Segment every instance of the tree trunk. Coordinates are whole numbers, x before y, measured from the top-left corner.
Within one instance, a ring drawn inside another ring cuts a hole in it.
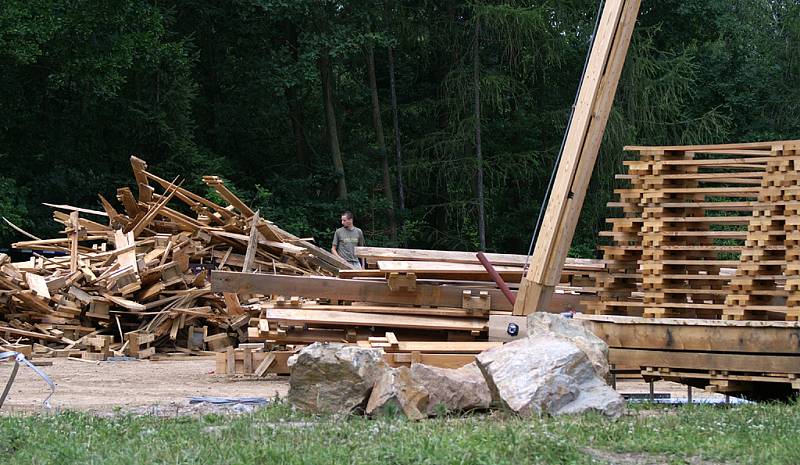
[[[289,116],[291,123],[294,141],[296,156],[298,164],[302,173],[307,173],[311,163],[306,143],[303,125],[304,118],[302,108],[297,96],[297,90],[295,86],[287,87],[285,91]]]
[[[479,58],[480,46],[480,20],[478,19],[476,23],[475,33],[473,78],[474,88],[474,107],[475,129],[475,153],[477,168],[476,184],[477,190],[478,218],[478,224],[480,247],[480,251],[485,251],[486,245],[485,232],[485,215],[482,154],[481,137],[480,89],[480,62]]]
[[[339,142],[337,124],[333,100],[333,82],[332,69],[329,55],[325,52],[319,59],[318,64],[322,86],[322,91],[330,148],[333,160],[334,168],[337,181],[337,198],[340,200],[347,198],[347,189],[343,162]]]
[[[397,239],[397,229],[394,208],[394,202],[389,169],[388,158],[383,130],[379,99],[375,72],[374,53],[374,48],[372,44],[368,44],[366,52],[368,69],[368,76],[371,93],[373,123],[376,133],[376,142],[380,155],[382,163],[383,185],[384,194],[389,205],[386,212],[389,221],[390,235],[393,241]]]
[[[395,69],[394,62],[394,55],[393,48],[389,46],[388,51],[391,103],[393,119],[393,132],[396,163],[398,192],[398,204],[401,215],[405,210],[405,199],[403,178],[402,174],[403,170],[398,112],[398,108],[396,94]]]
[[[285,94],[287,102],[288,115],[291,123],[297,161],[300,168],[299,171],[305,174],[309,171],[311,162],[304,132],[304,123],[303,106],[298,98],[298,92],[297,85],[290,85],[285,90]],[[299,61],[299,52],[298,35],[296,27],[291,23],[287,22],[285,27],[287,32],[286,37],[295,63]]]

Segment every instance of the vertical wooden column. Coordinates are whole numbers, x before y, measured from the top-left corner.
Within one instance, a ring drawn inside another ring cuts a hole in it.
[[[603,11],[579,92],[573,117],[568,128],[564,146],[527,275],[523,277],[514,310],[514,315],[525,315],[547,307],[555,287],[558,283],[566,256],[572,240],[607,122],[627,53],[641,0],[607,0]]]

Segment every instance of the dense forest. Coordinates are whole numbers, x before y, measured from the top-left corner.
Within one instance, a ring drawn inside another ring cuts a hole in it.
[[[526,253],[579,81],[600,2],[585,0],[460,0],[377,2],[354,0],[3,0],[0,11],[0,214],[41,238],[58,232],[43,201],[99,209],[98,193],[113,199],[117,188],[133,183],[128,157],[135,153],[163,178],[185,177],[184,187],[206,194],[201,175],[217,175],[261,214],[301,237],[314,236],[327,247],[342,210],[352,210],[370,245],[475,250]],[[800,138],[800,0],[643,0],[637,27],[571,253],[592,257],[624,153],[623,145],[736,142]],[[22,238],[4,223],[0,225],[0,247]]]

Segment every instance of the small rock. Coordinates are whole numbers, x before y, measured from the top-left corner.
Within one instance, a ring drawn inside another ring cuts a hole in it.
[[[290,387],[288,395],[289,402],[297,408],[310,413],[349,413],[365,404],[376,382],[388,367],[385,362],[381,350],[336,343],[314,343],[288,359],[290,371]]]
[[[426,412],[429,396],[427,390],[413,379],[409,367],[400,367],[387,369],[376,383],[367,404],[366,413],[373,416],[388,415],[390,411],[401,412],[408,418],[414,420],[418,420],[428,417]]]
[[[426,414],[432,416],[440,413],[443,409],[448,412],[455,411],[481,410],[490,408],[492,401],[492,395],[484,377],[478,366],[474,362],[457,369],[439,368],[417,363],[413,364],[410,369],[412,378],[426,389],[429,395]]]
[[[582,320],[577,320],[556,314],[541,312],[535,312],[528,317],[528,336],[549,335],[565,339],[573,343],[584,352],[591,362],[598,376],[605,380],[609,380],[608,347],[606,343],[585,327]]]
[[[485,378],[494,398],[507,408],[523,416],[542,415],[574,414],[592,410],[614,417],[620,415],[624,407],[624,400],[599,377],[583,350],[569,340],[551,335],[540,335],[527,337],[481,353],[476,357],[476,361]]]

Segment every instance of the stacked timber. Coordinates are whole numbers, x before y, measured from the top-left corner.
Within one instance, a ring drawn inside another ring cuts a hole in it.
[[[604,315],[577,315],[594,334],[606,341],[609,347],[609,363],[613,368],[636,366],[646,380],[668,380],[715,392],[758,399],[787,398],[800,389],[800,326],[797,322],[777,321],[735,321],[674,318],[650,318]]]
[[[796,342],[800,334],[800,185],[800,140],[743,144],[627,148],[636,152],[635,159],[625,162],[628,172],[617,177],[630,183],[628,187],[615,191],[620,200],[608,205],[622,210],[621,218],[608,219],[613,229],[603,234],[613,242],[602,248],[607,271],[597,275],[598,301],[587,306],[590,315],[579,315],[610,346],[609,362],[617,367],[636,367],[645,379],[675,381],[717,392],[754,398],[785,397],[800,390],[800,359]]]
[[[218,271],[211,273],[212,290],[219,293],[234,293],[242,299],[255,299],[258,303],[248,307],[260,317],[251,319],[247,343],[264,343],[266,350],[282,351],[313,342],[338,342],[359,344],[383,348],[390,365],[409,364],[416,361],[448,367],[457,367],[470,362],[475,354],[500,343],[488,342],[491,316],[510,316],[513,306],[472,252],[466,252],[358,247],[355,253],[369,264],[365,270],[340,270],[338,277],[280,275]],[[592,298],[594,289],[578,285],[588,283],[604,266],[596,260],[568,259],[562,285],[556,290],[550,311],[581,311],[581,299]],[[526,257],[521,255],[486,254],[502,278],[507,281],[513,298],[523,273]],[[234,372],[238,375],[256,374],[235,361],[248,355],[234,351]],[[220,369],[228,370],[229,361],[219,354]]]
[[[242,303],[235,294],[213,294],[209,280],[211,270],[258,271],[290,275],[332,275],[349,265],[326,251],[292,235],[264,219],[231,192],[218,177],[204,176],[203,182],[225,201],[220,205],[149,172],[144,161],[131,156],[138,195],[126,186],[117,190],[120,208],[100,196],[103,212],[64,205],[54,205],[54,218],[63,228],[63,237],[43,240],[13,226],[32,240],[12,244],[14,248],[33,251],[31,260],[13,263],[7,255],[0,254],[0,346],[10,347],[23,341],[36,345],[37,352],[69,356],[82,349],[86,358],[103,359],[111,355],[151,356],[158,348],[193,353],[223,349],[247,338],[246,329],[250,318],[248,302]]]
[[[787,283],[786,276],[795,274],[796,257],[786,251],[793,246],[792,235],[798,220],[796,206],[800,204],[794,196],[798,188],[796,141],[720,145],[653,147],[626,147],[637,154],[636,159],[624,162],[629,172],[617,178],[630,182],[629,187],[616,190],[619,200],[608,207],[622,209],[623,217],[608,219],[613,230],[601,233],[613,243],[603,248],[606,271],[597,275],[598,300],[587,309],[592,313],[610,315],[726,319],[796,319],[786,306],[792,284]]]

